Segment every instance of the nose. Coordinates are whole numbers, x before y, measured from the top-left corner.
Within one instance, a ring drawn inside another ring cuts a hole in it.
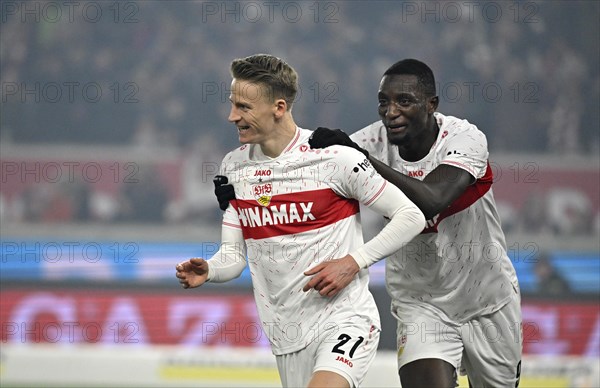
[[[384,115],[387,119],[392,119],[397,118],[400,114],[401,111],[397,104],[393,102],[392,102],[387,105],[387,106],[385,110]]]
[[[228,117],[228,121],[234,123],[242,119],[238,112],[236,107],[234,106],[232,106]]]

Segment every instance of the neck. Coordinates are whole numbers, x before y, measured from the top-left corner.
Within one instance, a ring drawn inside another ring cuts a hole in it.
[[[278,157],[292,140],[295,134],[297,126],[291,116],[286,115],[280,122],[276,123],[276,129],[273,134],[264,142],[260,144],[261,150],[265,156],[273,158]]]

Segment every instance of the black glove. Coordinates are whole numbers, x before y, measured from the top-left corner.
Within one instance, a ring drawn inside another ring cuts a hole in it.
[[[215,187],[214,192],[218,200],[220,209],[224,211],[226,210],[229,204],[229,201],[235,199],[235,192],[232,184],[228,184],[228,180],[226,176],[216,175],[213,180]]]
[[[368,159],[369,155],[368,151],[361,147],[350,138],[346,133],[339,129],[331,129],[323,127],[318,127],[312,134],[309,139],[309,144],[312,149],[325,148],[334,145],[339,145],[351,147],[363,153]]]

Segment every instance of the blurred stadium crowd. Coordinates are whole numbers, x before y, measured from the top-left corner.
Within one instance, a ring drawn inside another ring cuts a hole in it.
[[[425,59],[436,72],[441,112],[470,119],[487,134],[492,155],[510,152],[561,155],[598,155],[600,81],[598,48],[590,50],[585,41],[597,23],[598,7],[590,9],[561,2],[527,3],[495,3],[496,14],[453,2],[459,13],[444,4],[417,12],[402,2],[370,7],[369,2],[330,2],[318,9],[302,6],[303,18],[285,19],[274,10],[271,23],[264,14],[256,23],[244,3],[192,2],[127,2],[120,5],[89,2],[81,5],[97,4],[103,17],[94,19],[74,11],[71,23],[65,12],[57,23],[39,2],[37,7],[3,10],[2,35],[1,64],[2,74],[2,143],[4,147],[23,145],[124,146],[156,156],[173,149],[180,161],[179,180],[168,182],[151,170],[161,166],[135,164],[135,182],[126,182],[109,195],[97,185],[84,180],[43,184],[49,179],[20,180],[21,187],[9,192],[10,178],[3,168],[4,191],[0,191],[0,213],[5,220],[45,222],[94,221],[156,222],[217,219],[209,182],[225,152],[237,145],[237,137],[226,119],[228,108],[229,62],[234,58],[254,53],[259,46],[290,60],[301,74],[301,90],[294,108],[299,122],[305,127],[330,126],[353,132],[376,119],[376,90],[382,71],[397,59],[409,56]],[[597,200],[574,188],[534,194],[523,207],[502,206],[506,229],[545,230],[558,234],[598,233]],[[358,27],[360,20],[373,20],[370,30]],[[26,172],[36,168],[16,165]]]
[[[76,9],[70,23],[64,8],[58,23],[38,2],[39,12],[22,13],[26,6],[3,16],[1,59],[3,95],[2,142],[31,143],[144,144],[184,146],[205,133],[213,134],[226,150],[236,145],[235,135],[222,135],[217,131],[228,127],[226,120],[229,78],[228,65],[232,59],[266,49],[293,62],[301,77],[302,92],[298,99],[297,116],[305,126],[330,125],[353,131],[376,119],[376,92],[381,73],[395,61],[408,56],[425,59],[436,72],[442,111],[469,119],[485,131],[493,151],[598,153],[598,130],[599,114],[597,106],[600,83],[598,51],[587,44],[597,25],[598,9],[565,2],[495,2],[493,7],[484,8],[457,2],[426,7],[418,2],[384,2],[377,7],[369,2],[325,2],[318,11],[306,4],[296,2],[303,17],[282,19],[281,9],[274,9],[271,23],[262,4],[255,1],[256,11],[239,2],[178,2],[127,2],[115,11],[113,4],[103,5],[101,18],[82,17],[86,2]],[[363,20],[371,20],[369,28],[358,27]],[[209,5],[225,8],[209,14]],[[413,12],[406,4],[427,9]]]

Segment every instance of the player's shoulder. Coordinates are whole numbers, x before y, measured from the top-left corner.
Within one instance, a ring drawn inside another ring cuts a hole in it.
[[[466,119],[462,119],[451,115],[445,115],[435,111],[434,116],[437,122],[443,137],[448,136],[448,139],[452,138],[461,139],[471,139],[486,142],[486,136],[477,126]]]
[[[250,144],[244,144],[228,152],[224,157],[222,161],[223,164],[232,163],[238,163],[242,161],[245,161],[249,159],[249,150],[251,146]]]
[[[350,135],[351,138],[355,141],[358,139],[372,139],[384,141],[385,140],[386,130],[381,120],[380,120],[366,126]]]
[[[329,154],[323,155],[323,159],[326,159],[336,164],[340,171],[346,171],[354,169],[358,166],[362,165],[364,170],[364,166],[370,166],[369,159],[361,152],[351,147],[337,145],[333,145],[325,149]]]
[[[387,137],[387,132],[385,127],[381,120],[380,120],[370,124],[353,134],[349,137],[361,147],[367,150],[372,154],[380,158],[386,158],[387,152],[386,148],[390,146]]]

